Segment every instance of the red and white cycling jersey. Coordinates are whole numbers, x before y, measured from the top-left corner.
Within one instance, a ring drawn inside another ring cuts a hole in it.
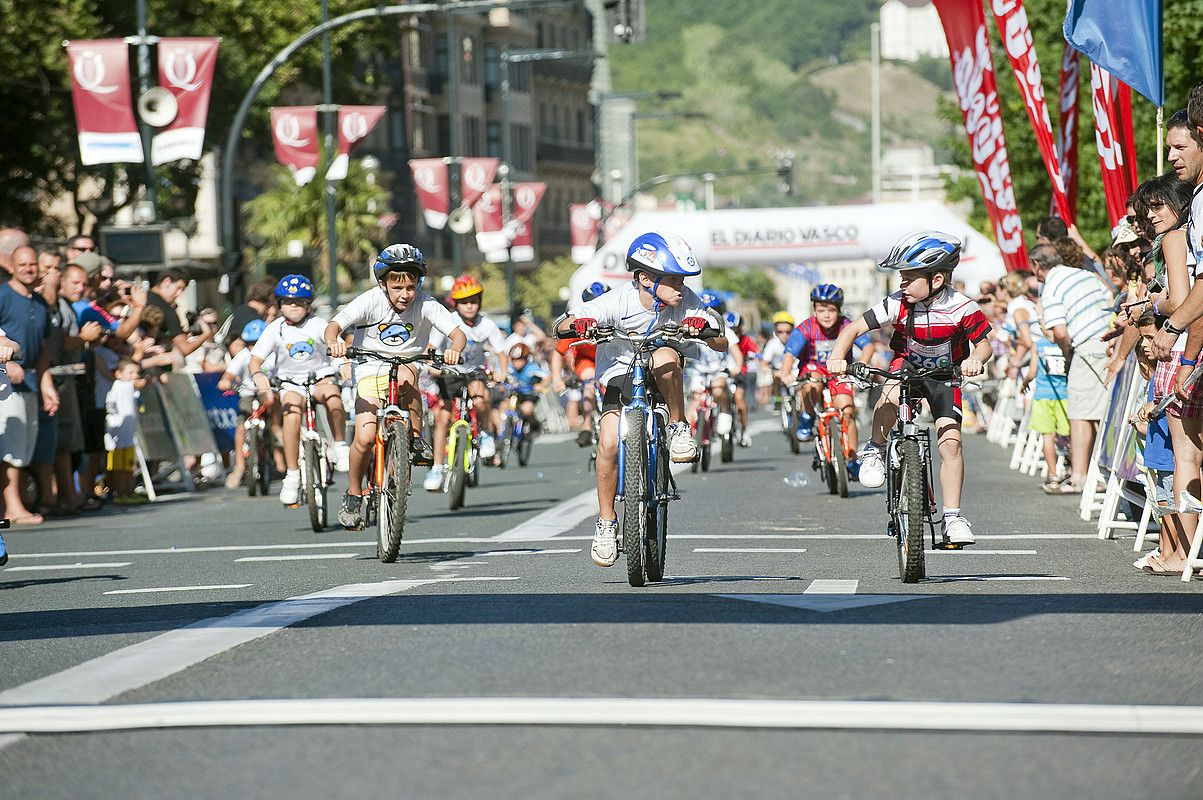
[[[913,367],[928,368],[958,364],[971,354],[973,346],[987,338],[991,331],[991,326],[977,303],[964,295],[951,289],[945,289],[935,298],[927,302],[911,304],[905,301],[901,291],[892,294],[865,312],[865,318],[871,330],[891,326],[894,330],[889,345],[896,358],[905,358]]]

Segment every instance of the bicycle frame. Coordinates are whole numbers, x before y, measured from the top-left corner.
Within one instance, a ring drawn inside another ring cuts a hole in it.
[[[385,405],[376,410],[376,427],[373,454],[373,468],[369,473],[373,491],[384,484],[386,430],[389,426],[385,423],[391,420],[402,420],[405,424],[405,432],[409,432],[409,412],[398,405],[398,383],[397,374],[401,364],[389,362],[388,387]]]
[[[472,448],[479,438],[479,421],[468,389],[474,380],[484,380],[483,375],[478,372],[462,374],[464,382],[457,397],[453,403],[453,421],[448,430],[446,463],[448,467],[455,462],[456,457],[462,457],[465,472],[473,470]],[[462,454],[456,454],[455,449],[456,432],[467,427],[469,445]]]

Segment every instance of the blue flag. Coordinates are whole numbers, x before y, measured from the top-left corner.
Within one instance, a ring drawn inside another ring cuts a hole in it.
[[[1086,55],[1096,64],[1160,107],[1164,103],[1164,87],[1162,33],[1162,0],[1070,0],[1063,28],[1065,38],[1075,48]]]

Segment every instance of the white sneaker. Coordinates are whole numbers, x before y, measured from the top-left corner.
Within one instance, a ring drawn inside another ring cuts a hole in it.
[[[423,482],[423,488],[428,491],[437,492],[442,490],[445,476],[445,465],[433,465],[429,470]]]
[[[962,516],[944,517],[944,533],[947,540],[950,544],[971,545],[975,543],[975,539],[972,533],[970,523]]]
[[[668,424],[668,440],[671,460],[675,463],[691,463],[698,459],[698,449],[697,444],[690,430],[689,424],[684,422],[678,422]]]
[[[288,471],[283,478],[279,499],[282,504],[286,506],[293,506],[299,504],[299,494],[301,479],[299,470],[294,471]]]
[[[494,457],[497,453],[495,438],[490,434],[482,432],[479,438],[479,449],[480,457],[486,459]]]
[[[859,482],[867,488],[879,488],[885,483],[885,466],[882,451],[875,447],[869,446],[862,451],[860,459]]]
[[[618,526],[618,520],[603,520],[599,517],[596,522],[596,531],[592,542],[591,555],[593,562],[599,567],[609,567],[616,563],[618,556],[618,546],[617,542]]]
[[[739,442],[739,447],[747,448],[751,446],[751,437],[749,433],[745,430],[741,434]]]
[[[349,462],[350,446],[345,442],[335,442],[333,446],[333,451],[335,459],[335,470],[342,473],[349,472]]]

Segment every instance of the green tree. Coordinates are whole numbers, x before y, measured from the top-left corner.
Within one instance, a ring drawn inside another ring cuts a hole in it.
[[[263,258],[285,257],[289,241],[302,241],[305,247],[320,254],[314,270],[319,286],[326,281],[326,232],[324,192],[325,182],[319,177],[298,188],[291,174],[285,167],[271,167],[272,187],[247,203],[248,229],[266,241],[260,252]],[[346,178],[336,183],[336,226],[338,237],[337,259],[340,288],[346,288],[366,277],[363,267],[384,245],[387,231],[380,223],[381,212],[386,208],[388,194],[378,183],[369,180],[361,161],[352,158]]]
[[[775,285],[763,269],[710,269],[705,276],[707,284],[717,290],[732,292],[747,300],[755,301],[760,315],[764,319],[768,319],[781,308]]]

